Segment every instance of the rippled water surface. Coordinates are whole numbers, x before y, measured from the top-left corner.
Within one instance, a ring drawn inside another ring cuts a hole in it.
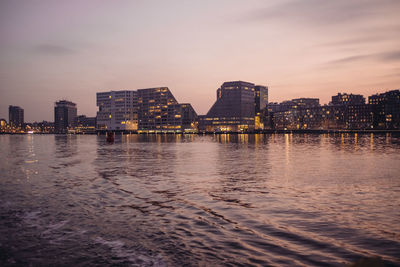
[[[117,136],[114,144],[107,143],[104,136],[46,135],[0,135],[0,265],[7,266],[22,265],[42,266],[47,265],[80,266],[97,265],[142,266],[340,266],[355,262],[360,259],[378,256],[389,266],[400,266],[400,136],[347,134],[325,135],[276,134],[272,135],[217,135],[213,136],[181,135],[131,135]]]

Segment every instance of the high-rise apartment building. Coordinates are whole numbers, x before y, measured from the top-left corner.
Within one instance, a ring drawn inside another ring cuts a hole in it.
[[[179,104],[171,92],[166,86],[157,88],[139,89],[135,91],[116,91],[97,93],[97,105],[99,108],[97,115],[97,126],[99,130],[129,130],[143,132],[185,132],[197,130],[196,120],[198,116],[190,104]]]
[[[23,109],[18,106],[14,106],[10,105],[9,108],[9,125],[13,128],[19,128],[23,127],[24,121],[24,109]]]
[[[137,111],[138,107],[137,96],[137,91],[127,90],[120,91],[116,91],[102,92],[97,93],[97,105],[99,109],[97,113],[97,128],[101,130],[125,130],[136,131],[138,128],[138,116]]]
[[[65,100],[60,100],[55,103],[54,112],[54,124],[55,132],[58,133],[67,133],[69,129],[73,129],[76,125],[77,115],[77,108],[75,103]]]

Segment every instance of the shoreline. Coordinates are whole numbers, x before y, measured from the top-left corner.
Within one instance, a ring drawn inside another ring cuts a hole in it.
[[[115,134],[120,135],[132,134],[143,135],[174,135],[178,134],[191,135],[213,135],[230,134],[234,135],[247,134],[251,135],[262,134],[389,134],[400,134],[400,130],[313,130],[267,130],[247,132],[148,132],[126,131],[113,131]],[[96,131],[98,132],[80,133],[11,133],[1,132],[0,135],[27,135],[31,134],[40,135],[105,135],[107,131]]]

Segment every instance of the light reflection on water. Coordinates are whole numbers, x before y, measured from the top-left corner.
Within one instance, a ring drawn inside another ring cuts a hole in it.
[[[381,256],[386,263],[400,264],[400,166],[400,137],[395,135],[363,134],[310,134],[236,135],[223,134],[219,135],[117,135],[114,144],[107,143],[104,136],[49,135],[1,136],[0,195],[0,251],[4,256],[0,260],[15,264],[134,265],[144,266],[217,265],[341,265],[366,257]]]

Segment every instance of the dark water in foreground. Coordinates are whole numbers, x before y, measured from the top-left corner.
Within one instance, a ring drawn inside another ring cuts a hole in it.
[[[22,135],[0,135],[0,266],[22,265],[92,266],[97,265],[138,266],[328,266],[339,266],[354,262],[361,258],[379,256],[388,265],[400,266],[400,137],[385,135],[239,135],[197,136],[193,135],[117,136],[114,144],[107,144],[104,136]]]

